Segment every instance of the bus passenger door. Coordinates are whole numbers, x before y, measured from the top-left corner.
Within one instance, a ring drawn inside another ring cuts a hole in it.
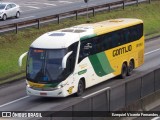
[[[93,67],[89,59],[89,57],[93,55],[94,53],[92,40],[88,39],[90,40],[85,40],[81,42],[81,45],[80,50],[78,63],[79,69],[78,74],[86,80],[86,87],[92,86],[95,80],[94,75],[95,77],[95,71],[94,73]]]

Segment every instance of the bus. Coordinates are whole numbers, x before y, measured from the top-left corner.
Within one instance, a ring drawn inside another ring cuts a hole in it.
[[[120,18],[116,19],[112,19],[100,22],[83,24],[46,33],[41,36],[34,41],[30,46],[29,51],[21,55],[19,59],[19,64],[21,67],[23,57],[27,54],[26,73],[26,91],[28,95],[42,96],[51,97],[65,97],[75,93],[78,96],[82,95],[85,89],[107,80],[112,78],[116,76],[120,76],[123,80],[127,76],[131,75],[134,69],[140,66],[144,63],[144,42],[143,25],[143,21],[139,19],[131,18]]]

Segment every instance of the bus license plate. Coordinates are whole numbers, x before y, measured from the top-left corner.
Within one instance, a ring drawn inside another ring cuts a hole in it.
[[[47,95],[47,93],[41,92],[40,95]]]

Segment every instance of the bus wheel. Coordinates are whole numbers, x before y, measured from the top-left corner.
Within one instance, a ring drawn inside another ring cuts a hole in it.
[[[127,66],[124,62],[122,66],[120,78],[124,79],[127,75]]]
[[[131,60],[129,63],[127,74],[129,76],[133,73],[134,65],[133,61]]]
[[[80,79],[78,86],[78,90],[76,94],[76,96],[81,96],[83,93],[85,89],[85,85],[83,81],[81,80]]]

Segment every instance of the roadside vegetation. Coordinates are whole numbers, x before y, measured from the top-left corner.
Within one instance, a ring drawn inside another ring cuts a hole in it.
[[[39,30],[36,28],[29,28],[22,30],[20,30],[17,35],[13,32],[0,35],[0,80],[9,75],[10,75],[14,74],[23,70],[25,70],[25,60],[23,61],[23,65],[22,69],[19,69],[18,64],[18,59],[21,54],[27,51],[30,45],[36,38],[45,33],[51,31],[63,28],[69,27],[80,24],[86,23],[86,16],[78,16],[78,20],[75,20],[75,18],[71,18],[60,21],[60,25],[55,23],[41,26]],[[89,19],[91,23],[94,22],[103,21],[108,19],[119,18],[138,18],[143,20],[144,22],[144,31],[147,38],[148,38],[152,37],[156,35],[160,35],[160,14],[159,16],[160,10],[160,1],[152,1],[152,3],[151,4],[145,3],[139,4],[138,7],[136,5],[125,7],[125,11],[121,8],[114,10],[110,12],[107,11],[99,13],[96,13],[95,17],[92,17],[92,15],[90,15]]]

